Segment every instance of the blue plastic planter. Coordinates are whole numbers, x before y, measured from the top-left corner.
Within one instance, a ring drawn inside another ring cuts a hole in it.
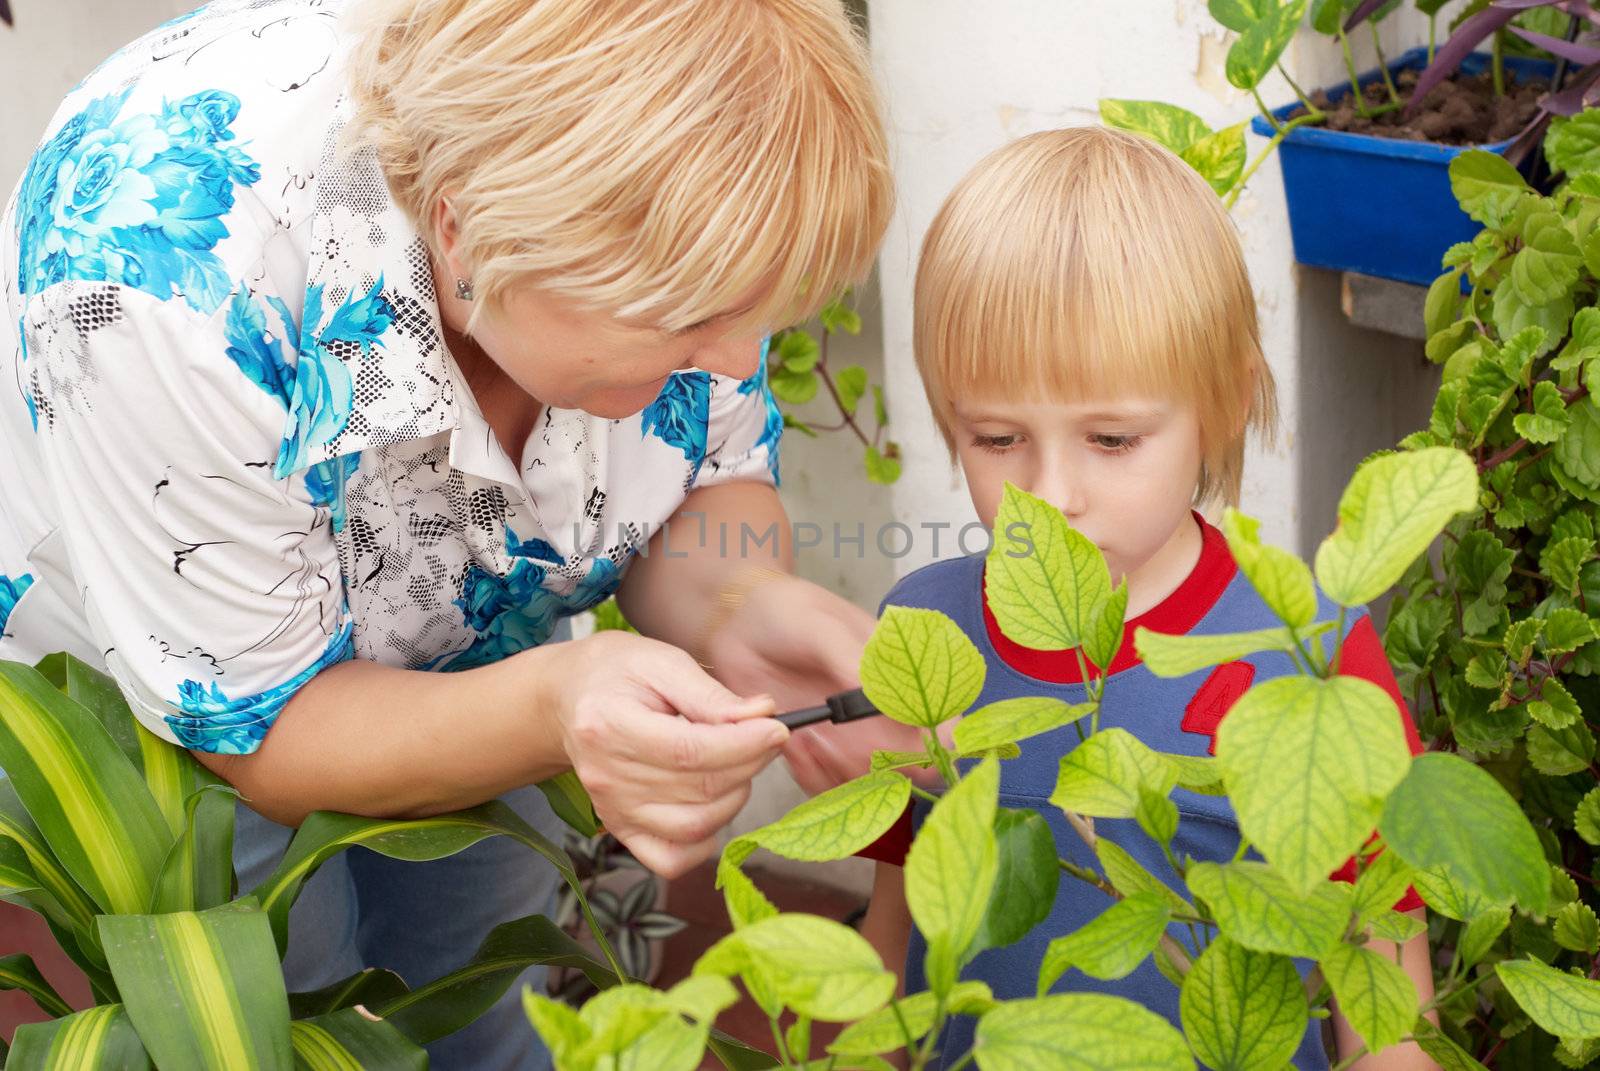
[[[1442,255],[1454,242],[1470,240],[1480,228],[1460,210],[1449,186],[1449,161],[1468,148],[1334,131],[1307,125],[1291,132],[1278,147],[1296,260],[1304,264],[1423,284],[1431,283],[1439,274]],[[1547,61],[1507,56],[1504,65],[1520,79],[1551,76],[1554,67]],[[1427,50],[1416,47],[1389,64],[1392,72],[1425,67]],[[1487,68],[1492,58],[1479,52],[1463,62],[1462,70],[1473,75]],[[1253,132],[1270,138],[1274,131],[1260,114],[1252,123]],[[1511,139],[1475,147],[1501,153],[1511,144]],[[1273,112],[1281,122],[1299,107],[1298,101]],[[1326,91],[1334,101],[1350,93],[1349,85]],[[1376,67],[1359,78],[1363,85],[1381,78]]]

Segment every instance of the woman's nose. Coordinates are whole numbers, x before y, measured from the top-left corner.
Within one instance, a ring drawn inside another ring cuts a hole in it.
[[[705,344],[697,351],[692,364],[702,370],[743,380],[755,375],[759,368],[764,350],[761,339],[746,337],[726,338]]]

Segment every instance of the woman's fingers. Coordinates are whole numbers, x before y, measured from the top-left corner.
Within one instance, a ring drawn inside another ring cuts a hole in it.
[[[765,695],[744,697],[737,695],[710,675],[687,654],[675,648],[660,644],[662,649],[647,682],[673,711],[694,722],[717,724],[767,716],[777,712],[772,697]]]

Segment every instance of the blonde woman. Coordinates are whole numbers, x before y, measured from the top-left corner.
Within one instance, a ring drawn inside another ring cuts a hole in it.
[[[109,669],[146,728],[187,748],[238,788],[262,819],[242,811],[237,855],[246,884],[269,871],[292,826],[313,810],[424,816],[505,796],[542,829],[555,826],[532,784],[571,767],[584,779],[607,826],[649,867],[671,876],[703,859],[787,734],[768,714],[851,685],[871,617],[788,574],[789,550],[737,538],[786,524],[775,491],[780,421],[763,375],[766,332],[807,315],[869,266],[891,207],[884,139],[859,36],[835,0],[360,0],[222,0],[154,31],[104,62],[62,105],[0,224],[0,257],[13,342],[0,357],[0,657],[25,661],[66,648]],[[396,968],[414,985],[458,965],[494,923],[547,908],[555,877],[526,852],[489,841],[445,862],[400,865],[360,851],[323,870],[295,913],[288,967],[295,989],[325,984],[367,965]],[[516,989],[482,1021],[431,1048],[436,1068],[545,1067],[515,1006]],[[643,636],[609,633],[555,645],[561,621],[615,593]]]

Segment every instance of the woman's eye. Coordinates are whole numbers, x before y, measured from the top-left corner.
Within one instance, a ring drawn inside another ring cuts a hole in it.
[[[1099,434],[1090,436],[1090,442],[1097,447],[1109,453],[1125,453],[1135,448],[1141,440],[1141,436],[1133,435],[1104,435]]]
[[[993,453],[1003,453],[1016,445],[1019,436],[1014,435],[992,436],[979,435],[974,437],[972,442],[975,447]]]

